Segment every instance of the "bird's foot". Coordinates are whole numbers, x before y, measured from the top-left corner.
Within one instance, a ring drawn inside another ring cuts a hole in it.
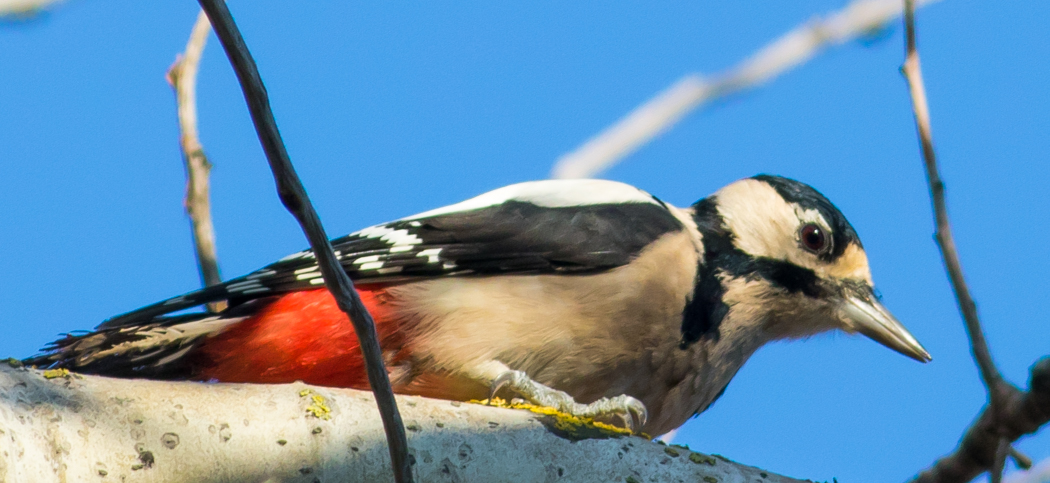
[[[573,416],[601,421],[622,421],[624,427],[634,433],[639,433],[647,420],[647,409],[641,401],[630,396],[622,395],[610,398],[602,398],[590,404],[578,404],[569,394],[546,386],[535,381],[522,371],[509,370],[503,373],[494,380],[490,386],[489,399],[492,400],[501,389],[510,389],[531,403],[540,406],[548,407]]]

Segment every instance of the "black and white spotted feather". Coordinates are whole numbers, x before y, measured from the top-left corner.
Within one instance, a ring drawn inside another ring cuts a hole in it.
[[[357,284],[380,284],[401,283],[423,277],[487,275],[501,273],[584,273],[609,269],[626,264],[647,245],[665,233],[683,228],[680,222],[658,198],[623,183],[598,180],[554,180],[523,183],[502,188],[463,202],[385,224],[373,226],[331,241],[334,251],[345,270]],[[98,329],[111,329],[159,323],[160,316],[224,299],[234,306],[256,299],[324,286],[313,252],[306,249],[245,276],[154,304],[106,321]]]

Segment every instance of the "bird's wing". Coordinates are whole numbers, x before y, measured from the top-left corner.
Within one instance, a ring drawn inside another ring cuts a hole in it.
[[[682,225],[664,203],[645,192],[625,184],[600,180],[554,180],[523,183],[502,188],[460,203],[388,223],[373,226],[331,241],[337,258],[356,284],[400,283],[425,277],[489,275],[503,273],[578,273],[604,270],[626,264],[647,245],[665,233],[681,229]],[[228,300],[235,304],[289,292],[323,287],[323,281],[312,250],[301,251],[247,275],[142,308],[108,320],[98,327],[104,329],[152,323],[159,316],[217,301]]]

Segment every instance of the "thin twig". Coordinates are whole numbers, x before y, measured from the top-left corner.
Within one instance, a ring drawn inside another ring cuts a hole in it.
[[[1033,463],[1032,467],[1021,472],[1015,472],[1004,478],[1004,481],[1011,483],[1045,483],[1050,482],[1050,457],[1041,461]]]
[[[192,233],[201,281],[204,286],[216,285],[222,282],[217,260],[214,229],[211,216],[209,190],[209,177],[212,164],[205,154],[199,138],[197,126],[196,82],[200,59],[211,27],[206,15],[202,10],[195,23],[183,54],[179,55],[167,72],[166,77],[176,96],[181,148],[187,175],[187,183],[184,205],[191,222]],[[226,308],[226,301],[207,304],[210,312],[219,312]]]
[[[1002,483],[1002,478],[1005,467],[1006,460],[1010,452],[1011,444],[1004,438],[999,438],[998,446],[995,453],[995,457],[991,470],[990,468],[991,479],[991,483]]]
[[[974,422],[965,432],[958,446],[948,455],[940,459],[931,467],[922,471],[911,483],[960,483],[969,482],[993,466],[996,452],[1002,439],[1012,442],[1023,436],[1037,432],[1050,421],[1050,356],[1046,356],[1035,363],[1030,370],[1029,388],[1027,392],[1010,392],[1000,413],[994,415],[990,404],[986,404]]]
[[[936,230],[935,236],[970,340],[971,351],[988,394],[989,401],[976,422],[968,429],[956,451],[922,473],[913,481],[926,482],[968,482],[984,471],[991,471],[991,481],[997,483],[1001,481],[1006,458],[1011,452],[1011,443],[1022,435],[1036,431],[1050,419],[1050,367],[1050,359],[1045,359],[1033,366],[1029,393],[1024,393],[1004,380],[992,359],[977,312],[976,305],[968,289],[954,242],[947,210],[944,184],[940,177],[935,153],[928,105],[916,41],[914,12],[916,0],[904,0],[904,13],[906,58],[901,70],[908,84],[919,139],[932,201]]]
[[[374,323],[353,287],[352,281],[336,259],[324,229],[292,165],[280,135],[270,107],[267,94],[256,65],[224,1],[220,0],[198,0],[207,13],[239,79],[255,127],[274,176],[280,200],[296,218],[309,240],[327,287],[336,299],[338,305],[349,317],[357,334],[366,363],[367,375],[376,399],[386,432],[395,480],[399,482],[412,482],[412,475],[405,432],[382,358]]]
[[[1032,459],[1026,455],[1015,448],[1011,447],[1010,450],[1010,456],[1014,461],[1017,466],[1021,469],[1026,471],[1031,469],[1033,465]]]
[[[674,125],[691,112],[721,98],[760,86],[789,70],[806,62],[828,47],[842,44],[877,29],[901,14],[900,0],[856,0],[844,8],[825,17],[810,20],[781,36],[729,70],[710,77],[697,73],[687,75],[572,151],[560,157],[555,163],[551,174],[552,178],[583,178],[593,176],[609,168]],[[919,0],[921,6],[938,0]]]
[[[906,59],[901,69],[908,84],[934,211],[936,230],[935,235],[971,342],[971,348],[983,381],[994,404],[997,397],[995,393],[1003,380],[991,357],[977,313],[976,306],[967,286],[955,245],[947,212],[944,184],[940,177],[933,143],[929,111],[919,56],[916,46],[914,23],[914,0],[905,0]]]

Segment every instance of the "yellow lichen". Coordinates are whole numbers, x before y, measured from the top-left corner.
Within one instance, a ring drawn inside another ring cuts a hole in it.
[[[689,460],[697,464],[706,464],[712,466],[716,466],[716,460],[712,457],[697,453],[691,453],[689,456]]]
[[[300,397],[309,397],[309,404],[304,410],[310,415],[319,419],[326,420],[331,419],[331,409],[326,403],[326,399],[321,395],[316,393],[311,389],[304,389],[299,392]]]
[[[581,435],[585,429],[597,429],[606,436],[629,436],[634,435],[629,429],[598,421],[591,418],[581,417],[559,411],[553,408],[526,403],[510,402],[497,397],[492,399],[472,400],[468,402],[484,405],[513,409],[522,409],[545,416],[550,416],[555,429],[571,434]],[[647,434],[641,433],[643,437],[649,438]]]
[[[46,370],[42,374],[45,379],[53,379],[63,377],[67,377],[71,375],[70,370],[63,368],[54,369]]]

